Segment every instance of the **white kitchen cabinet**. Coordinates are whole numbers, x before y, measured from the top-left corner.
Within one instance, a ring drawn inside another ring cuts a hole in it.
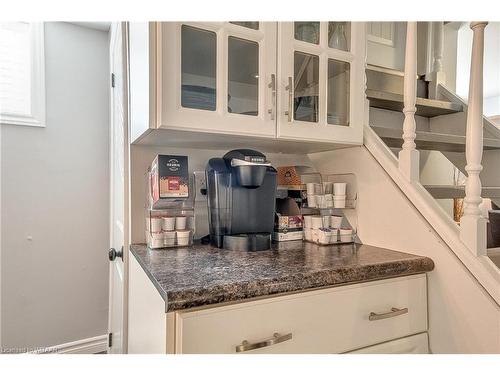
[[[156,25],[157,51],[156,55],[157,79],[156,101],[159,105],[156,122],[158,128],[232,134],[275,137],[276,36],[277,24],[273,22],[241,22],[237,23],[225,22],[164,22]]]
[[[178,131],[186,131],[199,141],[199,132],[230,135],[234,137],[247,136],[277,140],[349,144],[362,144],[362,130],[366,118],[365,81],[365,24],[361,22],[160,22],[147,25],[132,23],[129,28],[131,124],[132,143],[139,140],[152,130],[161,129],[171,130],[174,138],[179,138]],[[148,138],[150,142],[161,143],[166,137]]]
[[[366,115],[365,84],[365,58],[366,54],[365,23],[358,22],[280,22],[278,26],[279,34],[278,74],[279,78],[279,90],[277,132],[278,138],[296,140],[327,141],[348,144],[362,144],[362,133]]]
[[[129,278],[128,299],[129,303],[128,310],[128,354],[144,354],[163,353],[167,352],[166,343],[167,322],[165,314],[165,302],[143,270],[134,256],[129,252]]]
[[[236,353],[238,349],[248,353],[262,354],[267,353],[339,353],[427,331],[426,282],[425,274],[411,277],[398,278],[300,293],[219,307],[176,313],[175,353],[193,354],[210,353],[225,354]],[[260,343],[266,347],[252,349],[252,345]]]
[[[244,353],[342,353],[367,350],[379,353],[412,352],[424,352],[427,347],[422,340],[398,340],[427,332],[427,299],[425,274],[354,284],[225,304],[216,305],[165,313],[165,305],[161,297],[133,256],[131,255],[129,309],[129,347],[136,353],[176,353],[180,354],[209,353],[217,354]],[[255,344],[263,347],[250,349]]]

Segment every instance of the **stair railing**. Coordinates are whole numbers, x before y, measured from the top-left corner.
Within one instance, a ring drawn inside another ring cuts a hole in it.
[[[404,141],[402,149],[399,153],[399,169],[404,176],[412,182],[419,182],[419,153],[416,149],[415,139],[416,137],[416,123],[415,119],[416,105],[416,97],[417,93],[416,88],[417,60],[417,22],[407,22],[404,82],[404,106],[403,111],[404,115],[403,130],[403,137]]]
[[[483,120],[482,116],[483,108],[483,65],[484,43],[484,32],[487,22],[471,22],[470,26],[473,31],[473,38],[469,90],[466,135],[466,158],[467,164],[465,168],[467,173],[467,178],[465,187],[464,214],[460,222],[460,237],[462,242],[476,255],[486,255],[487,237],[486,226],[487,228],[487,220],[481,215],[481,211],[479,207],[482,201],[481,194],[482,187],[480,177],[483,148]]]

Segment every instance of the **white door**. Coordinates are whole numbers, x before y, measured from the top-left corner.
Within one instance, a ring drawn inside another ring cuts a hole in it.
[[[113,23],[111,28],[110,49],[110,67],[112,75],[111,104],[110,145],[110,244],[109,257],[110,261],[109,294],[109,308],[108,331],[111,336],[108,353],[126,353],[127,291],[128,247],[129,243],[128,198],[129,145],[128,138],[128,120],[126,60],[126,36],[124,23]]]
[[[157,122],[160,128],[261,136],[275,138],[276,128],[276,40],[277,24],[273,22],[186,22],[180,23],[164,22],[157,25],[157,32],[160,36],[161,53],[157,56],[161,71],[160,77],[161,83],[157,93],[160,98],[161,106],[158,110]]]
[[[278,138],[299,140],[326,141],[350,144],[363,144],[362,133],[365,117],[364,71],[365,67],[365,24],[360,22],[279,22],[278,71],[279,82],[278,86],[279,98],[278,105],[279,111],[277,132]]]

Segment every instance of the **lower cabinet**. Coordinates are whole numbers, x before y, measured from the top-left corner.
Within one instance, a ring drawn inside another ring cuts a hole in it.
[[[134,293],[129,295],[129,352],[196,354],[206,353],[215,354],[248,353],[262,354],[323,353],[427,353],[427,311],[426,274],[415,275],[315,290],[300,293],[257,299],[251,301],[165,313],[161,323],[156,318],[158,314],[146,314],[145,307],[160,309],[164,305],[152,303],[158,298],[151,298],[151,304],[143,298],[134,297]],[[131,256],[130,280],[131,284],[142,278],[141,286],[147,285],[157,291],[145,274]],[[158,331],[164,331],[164,341],[159,340]],[[158,344],[152,345],[144,338],[148,336]],[[146,320],[142,320],[134,313],[139,311]],[[132,307],[136,303],[140,303],[142,307]],[[142,296],[152,293],[141,292]]]
[[[238,353],[341,353],[427,331],[426,279],[424,274],[410,277],[390,279],[319,290],[194,311],[175,313],[175,353],[217,353],[221,354]]]
[[[347,354],[429,354],[428,339],[427,332],[395,340],[349,352]]]

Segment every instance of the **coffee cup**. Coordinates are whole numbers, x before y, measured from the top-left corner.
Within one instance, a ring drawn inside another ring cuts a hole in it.
[[[352,238],[353,230],[349,228],[341,228],[339,229],[340,237],[340,241],[343,242],[352,242],[353,239]]]
[[[345,208],[346,198],[346,196],[344,195],[340,196],[334,195],[333,200],[334,209],[335,208]]]
[[[176,234],[176,232],[174,231],[167,231],[169,232],[164,232],[164,243],[165,247],[171,247],[175,246]]]
[[[184,230],[186,229],[186,225],[187,219],[185,216],[177,216],[175,219],[175,229],[178,230]]]
[[[332,228],[340,228],[342,223],[343,217],[341,216],[336,215],[332,215],[331,217],[330,215],[330,225],[328,225]]]
[[[311,225],[312,225],[312,229],[318,229],[322,227],[323,225],[323,221],[321,216],[312,216],[312,220]]]
[[[340,195],[338,196],[346,195],[346,189],[347,183],[334,183],[333,186],[334,191],[334,195]]]
[[[172,231],[176,228],[175,227],[176,218],[171,216],[166,216],[168,217],[163,217],[163,221],[162,226],[163,231]]]
[[[176,231],[177,241],[177,245],[180,246],[188,246],[190,241],[190,237],[191,231],[187,230],[178,230]]]
[[[150,232],[153,233],[161,232],[162,230],[162,218],[160,217],[151,217],[148,219],[150,222]]]

